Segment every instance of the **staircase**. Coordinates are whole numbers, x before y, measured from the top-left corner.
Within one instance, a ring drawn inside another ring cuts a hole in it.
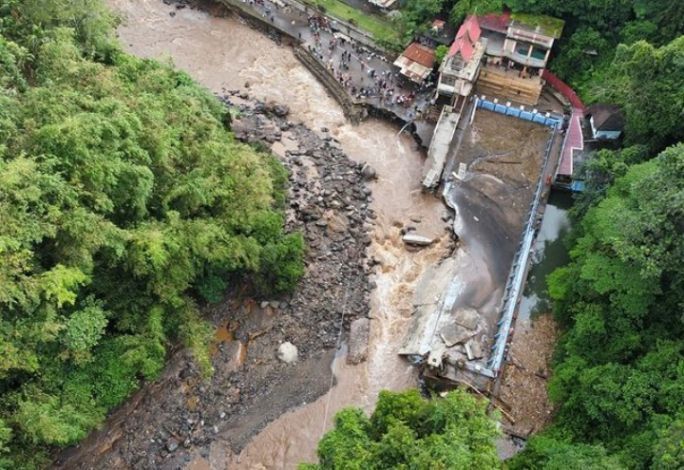
[[[537,104],[542,88],[542,84],[538,77],[530,78],[523,78],[517,77],[515,73],[484,67],[481,71],[479,78],[476,84],[477,94],[488,96],[494,96],[522,104],[534,106]]]

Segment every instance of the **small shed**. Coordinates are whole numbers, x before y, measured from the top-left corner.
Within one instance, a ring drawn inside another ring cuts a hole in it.
[[[624,118],[619,106],[608,104],[596,104],[587,108],[586,115],[590,122],[593,138],[601,140],[614,140],[620,137],[624,128]]]
[[[404,52],[395,60],[394,65],[400,69],[400,73],[412,81],[419,84],[423,82],[431,73],[435,64],[435,50],[419,43],[415,42],[408,46]]]

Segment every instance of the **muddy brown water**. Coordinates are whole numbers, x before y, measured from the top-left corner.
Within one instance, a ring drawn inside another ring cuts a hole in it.
[[[239,89],[260,100],[287,104],[291,111],[290,118],[317,130],[325,127],[338,140],[349,157],[360,162],[367,162],[376,169],[379,179],[372,184],[373,196],[372,207],[377,215],[370,252],[381,262],[374,280],[377,286],[371,298],[371,330],[368,361],[356,366],[347,365],[341,353],[333,363],[334,385],[328,393],[314,402],[286,413],[266,427],[237,456],[220,436],[211,447],[209,457],[193,461],[189,468],[295,468],[301,461],[314,461],[317,442],[325,431],[331,427],[335,412],[350,404],[372,410],[378,392],[383,389],[398,390],[416,386],[416,371],[395,354],[409,325],[414,284],[427,266],[440,260],[451,249],[443,217],[448,212],[442,202],[421,192],[420,179],[424,156],[410,136],[398,133],[399,127],[373,118],[357,126],[348,125],[339,106],[299,62],[288,47],[278,45],[235,18],[218,18],[190,8],[178,10],[157,0],[108,0],[113,9],[122,15],[123,22],[118,31],[121,42],[128,51],[139,56],[169,60],[214,92]],[[400,227],[413,225],[420,233],[440,240],[434,245],[422,251],[408,252],[401,241]],[[217,342],[233,341],[230,325],[223,325],[216,334]],[[275,153],[284,152],[287,142],[275,144]]]

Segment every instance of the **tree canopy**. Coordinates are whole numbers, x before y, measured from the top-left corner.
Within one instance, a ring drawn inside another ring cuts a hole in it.
[[[283,233],[282,205],[286,172],[274,158],[236,141],[229,131],[229,115],[226,107],[183,73],[151,60],[140,60],[122,52],[112,37],[113,20],[99,0],[56,2],[48,0],[3,1],[0,7],[0,309],[0,459],[0,466],[21,467],[40,463],[47,449],[76,442],[103,419],[106,413],[138,387],[141,379],[154,378],[164,364],[167,345],[180,339],[193,348],[200,363],[209,370],[206,343],[210,331],[200,318],[198,304],[207,300],[218,300],[231,282],[250,282],[257,288],[272,294],[292,288],[302,272],[303,241],[300,235]]]
[[[611,185],[603,199],[587,211],[581,222],[578,236],[571,251],[572,263],[555,271],[548,280],[550,293],[555,302],[555,314],[566,330],[558,346],[556,363],[550,385],[550,396],[559,407],[550,434],[552,441],[541,436],[520,461],[542,460],[566,447],[584,455],[603,455],[601,450],[590,450],[582,444],[572,449],[572,442],[603,446],[629,468],[663,467],[664,462],[681,462],[681,423],[684,398],[684,269],[684,143],[667,149],[650,161],[633,165]]]
[[[470,468],[487,469],[500,468],[500,463],[493,443],[499,432],[496,422],[486,415],[486,404],[465,392],[458,390],[451,392],[444,397],[428,400],[422,397],[416,389],[398,393],[386,391],[380,393],[375,410],[369,419],[359,408],[344,409],[336,415],[334,429],[325,434],[318,446],[319,464],[301,464],[301,470],[364,469],[385,469],[389,468],[416,469],[437,469]]]

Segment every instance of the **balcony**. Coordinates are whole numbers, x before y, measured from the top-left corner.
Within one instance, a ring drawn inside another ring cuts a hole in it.
[[[540,68],[544,68],[546,64],[545,56],[538,58],[538,54],[533,54],[532,56],[528,57],[526,53],[524,54],[517,52],[517,50],[512,51],[510,50],[504,50],[504,56],[517,63],[529,67]]]

